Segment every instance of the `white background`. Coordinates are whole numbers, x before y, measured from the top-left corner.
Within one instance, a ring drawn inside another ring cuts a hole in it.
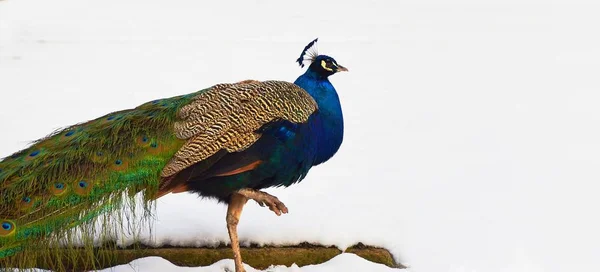
[[[291,213],[280,218],[252,203],[245,210],[238,230],[245,241],[280,244],[304,241],[338,245],[343,248],[358,241],[388,247],[400,261],[418,271],[494,272],[499,271],[598,271],[600,251],[599,188],[600,140],[599,75],[600,69],[599,6],[592,1],[425,1],[251,1],[1,0],[0,11],[0,155],[6,156],[56,129],[156,99],[192,92],[219,83],[248,79],[292,81],[303,72],[294,62],[307,42],[319,36],[321,53],[330,55],[351,71],[331,78],[341,97],[346,120],[345,140],[339,153],[329,162],[312,170],[305,181],[288,189],[268,190],[286,203]],[[225,206],[180,193],[159,199],[156,243],[209,244],[228,240],[225,224]]]

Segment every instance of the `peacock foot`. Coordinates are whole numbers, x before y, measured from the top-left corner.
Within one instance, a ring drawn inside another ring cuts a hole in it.
[[[245,188],[237,192],[244,196],[257,202],[261,207],[268,206],[270,210],[279,216],[283,213],[284,214],[288,213],[288,208],[276,197],[267,193],[257,190]]]

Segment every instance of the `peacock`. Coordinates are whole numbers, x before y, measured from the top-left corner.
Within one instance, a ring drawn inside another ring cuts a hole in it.
[[[276,197],[260,190],[269,187],[289,186],[304,179],[311,168],[330,159],[340,148],[343,138],[343,116],[338,94],[328,78],[335,73],[348,70],[331,57],[318,54],[315,39],[306,46],[297,61],[301,68],[310,62],[306,71],[294,82],[248,80],[236,83],[219,84],[190,94],[151,101],[135,108],[111,113],[96,119],[61,129],[33,143],[27,148],[0,161],[0,266],[5,267],[36,267],[35,260],[43,260],[56,271],[68,269],[60,262],[53,261],[58,254],[68,254],[69,249],[87,247],[88,257],[93,260],[97,243],[90,236],[112,237],[114,233],[127,231],[127,225],[151,216],[150,207],[153,200],[170,193],[190,192],[228,204],[226,221],[237,272],[243,272],[237,228],[244,205],[251,199],[279,215],[288,213],[288,208]],[[144,213],[137,218],[124,210],[138,209],[141,201]]]

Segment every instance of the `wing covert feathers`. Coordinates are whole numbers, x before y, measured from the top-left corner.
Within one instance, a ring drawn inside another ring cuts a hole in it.
[[[231,152],[238,152],[247,148],[259,139],[260,135],[256,131],[265,124],[278,119],[283,119],[297,123],[306,122],[311,114],[317,109],[317,104],[311,96],[301,88],[294,84],[281,81],[245,81],[234,84],[219,84],[199,94],[188,104],[182,107],[178,113],[179,121],[175,122],[175,135],[186,142],[176,153],[161,173],[161,177],[169,177],[198,162],[202,161],[222,149]]]

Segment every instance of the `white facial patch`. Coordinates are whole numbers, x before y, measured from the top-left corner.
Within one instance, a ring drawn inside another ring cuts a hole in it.
[[[321,62],[321,66],[326,70],[332,72],[333,72],[335,71],[331,68],[327,67],[325,60],[322,60]]]

